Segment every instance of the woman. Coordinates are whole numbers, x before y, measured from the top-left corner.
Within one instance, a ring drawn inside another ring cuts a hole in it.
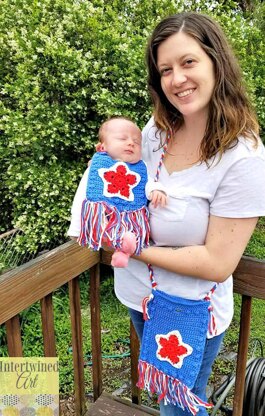
[[[180,13],[165,19],[158,24],[151,37],[147,52],[147,59],[149,75],[148,84],[154,107],[154,115],[143,130],[143,153],[150,175],[155,177],[163,152],[164,157],[159,174],[159,180],[166,188],[168,199],[166,206],[155,208],[150,204],[150,216],[151,234],[154,244],[129,262],[128,269],[115,269],[115,292],[120,301],[128,307],[132,321],[141,340],[143,329],[142,299],[150,294],[151,287],[147,265],[151,262],[159,289],[170,294],[190,299],[202,299],[211,289],[215,282],[219,283],[212,297],[212,303],[216,324],[216,332],[214,336],[208,332],[201,368],[192,392],[206,401],[206,387],[213,362],[217,354],[225,332],[231,321],[233,313],[233,297],[232,274],[240,259],[255,227],[259,216],[265,215],[265,150],[258,136],[258,125],[242,86],[239,67],[222,31],[216,23],[207,16],[195,13]],[[164,416],[190,415],[190,411],[184,411],[177,406],[160,402],[160,414]],[[207,415],[207,411],[202,407],[197,415]],[[163,148],[168,132],[169,139],[167,149]]]

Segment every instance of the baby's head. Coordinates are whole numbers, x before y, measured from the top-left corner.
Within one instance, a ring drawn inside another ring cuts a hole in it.
[[[120,160],[127,163],[137,163],[141,158],[141,131],[129,118],[116,116],[118,117],[113,117],[105,121],[101,126],[99,130],[99,136],[100,144],[96,146],[96,149],[102,151],[106,151],[110,157],[116,160]]]

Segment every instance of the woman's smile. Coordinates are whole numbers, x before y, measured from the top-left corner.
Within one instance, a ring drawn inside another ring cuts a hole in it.
[[[182,92],[177,93],[176,95],[181,98],[184,97],[186,97],[190,95],[194,92],[195,89],[188,89]]]

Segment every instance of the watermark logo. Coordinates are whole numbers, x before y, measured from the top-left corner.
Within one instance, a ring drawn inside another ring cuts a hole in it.
[[[28,358],[14,357],[0,358],[0,416],[59,416],[59,365],[58,358],[45,357],[32,357]]]

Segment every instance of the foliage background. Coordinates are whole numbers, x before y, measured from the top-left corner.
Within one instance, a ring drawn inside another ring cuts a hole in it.
[[[147,93],[144,57],[147,39],[152,29],[161,18],[182,10],[198,10],[209,14],[219,21],[230,39],[241,63],[245,81],[258,115],[262,132],[265,128],[264,91],[263,83],[264,75],[263,59],[265,52],[263,35],[264,23],[264,4],[257,0],[252,2],[218,1],[184,0],[95,0],[91,1],[73,0],[2,0],[0,14],[0,72],[1,76],[0,133],[0,233],[17,226],[25,232],[15,240],[15,248],[21,252],[36,251],[40,245],[52,240],[64,239],[69,220],[71,203],[76,187],[97,139],[97,130],[103,119],[112,114],[121,114],[130,116],[142,127],[151,115],[151,108]]]

